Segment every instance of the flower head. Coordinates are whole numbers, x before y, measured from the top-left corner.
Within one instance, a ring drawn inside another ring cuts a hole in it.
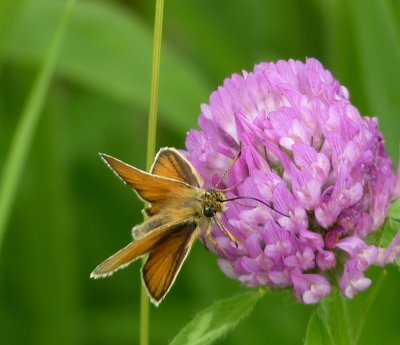
[[[386,153],[376,118],[362,117],[357,109],[350,103],[348,91],[315,59],[307,59],[305,63],[292,60],[257,64],[252,72],[231,75],[210,97],[209,104],[202,105],[199,121],[200,130],[191,130],[186,138],[187,156],[205,180],[206,187],[214,187],[240,149],[242,155],[230,170],[223,182],[229,189],[227,196],[231,198],[239,196],[259,199],[262,203],[245,199],[231,203],[222,217],[222,222],[238,240],[237,248],[216,226],[212,232],[218,246],[202,237],[209,248],[220,256],[219,265],[226,275],[237,279],[247,286],[263,285],[272,288],[292,287],[298,299],[305,303],[316,303],[322,297],[330,293],[332,280],[328,279],[328,271],[336,271],[338,284],[346,296],[350,298],[370,285],[370,280],[364,277],[364,271],[372,264],[382,265],[393,261],[399,253],[399,238],[387,250],[366,243],[367,235],[379,228],[385,220],[390,204],[400,193],[400,178],[394,174],[392,161]]]

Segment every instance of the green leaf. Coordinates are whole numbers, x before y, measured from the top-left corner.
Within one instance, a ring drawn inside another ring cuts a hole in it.
[[[373,232],[369,234],[366,240],[367,243],[376,246],[383,247],[387,247],[395,236],[394,229],[392,225],[393,223],[391,219],[387,218],[384,223],[380,228]]]
[[[198,313],[193,320],[189,322],[171,342],[170,345],[181,345],[185,344],[196,345],[201,345],[210,344],[222,336],[231,329],[235,327],[239,322],[249,315],[258,300],[265,294],[265,290],[261,290],[248,292],[217,302],[209,307]]]
[[[383,225],[377,230],[368,235],[367,243],[380,247],[386,248],[390,246],[397,235],[398,235],[400,227],[400,218],[398,214],[399,203],[398,201],[393,204],[388,216]],[[395,262],[396,266],[400,266],[400,258],[397,258]]]
[[[400,222],[400,199],[392,203],[389,213],[389,217],[395,219],[399,220]]]
[[[332,340],[330,332],[328,331],[328,327],[325,322],[317,312],[314,312],[310,318],[308,326],[305,340],[304,345],[318,345],[322,344],[327,345],[333,345],[334,343]]]
[[[379,231],[381,232],[380,237],[380,239],[378,243],[378,246],[383,247],[387,247],[390,245],[394,238],[397,234],[399,230],[399,222],[395,220],[388,218],[385,222],[381,229]]]
[[[351,327],[346,307],[344,298],[341,292],[336,288],[335,288],[330,295],[323,299],[319,304],[317,312],[326,327],[328,333],[334,345],[352,345],[353,343],[351,337]]]
[[[67,34],[63,46],[63,52],[60,56],[58,70],[63,76],[122,101],[148,109],[149,99],[151,68],[151,28],[147,28],[134,13],[129,13],[110,3],[85,1],[78,2]],[[160,118],[178,130],[185,131],[196,125],[196,119],[199,112],[199,104],[206,101],[210,90],[202,74],[188,62],[164,45],[161,60],[161,69],[159,102]],[[44,48],[50,39],[50,33],[56,25],[55,19],[62,13],[62,5],[59,1],[26,0],[26,4],[20,14],[5,48],[6,57],[13,61],[31,62],[35,63],[44,60]]]
[[[388,218],[382,228],[382,234],[381,239],[379,245],[380,247],[384,247],[386,248],[390,246],[396,235],[398,235],[400,227],[400,223],[398,219],[394,219]],[[400,267],[400,257],[396,257],[398,258],[393,262],[398,266],[396,267]]]

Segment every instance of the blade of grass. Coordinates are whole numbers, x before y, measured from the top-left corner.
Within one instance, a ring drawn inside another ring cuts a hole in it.
[[[34,135],[44,102],[55,68],[57,57],[69,19],[75,6],[76,0],[68,0],[64,12],[48,49],[45,60],[35,81],[22,113],[21,117],[6,160],[5,159],[4,169],[0,185],[0,251],[2,244],[7,224],[12,208],[23,167]]]
[[[161,46],[162,40],[163,12],[164,4],[164,0],[156,0],[153,47],[152,66],[151,89],[150,100],[149,115],[148,130],[147,153],[147,170],[150,170],[155,154],[156,138],[156,132],[158,100],[159,87],[160,69]]]
[[[155,155],[156,139],[157,115],[160,72],[160,60],[161,54],[162,32],[163,22],[164,0],[156,0],[155,13],[154,29],[153,46],[152,67],[151,87],[149,113],[147,149],[146,167],[149,172]],[[141,290],[140,309],[140,345],[149,345],[149,301],[146,289],[142,284]],[[143,259],[143,265],[144,263],[146,259]]]

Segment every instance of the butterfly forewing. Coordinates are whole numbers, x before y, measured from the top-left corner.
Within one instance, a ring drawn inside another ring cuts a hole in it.
[[[179,224],[170,229],[164,237],[158,241],[156,246],[151,250],[148,258],[142,270],[142,275],[143,281],[154,303],[158,305],[167,293],[172,285],[196,238],[199,232],[198,223],[195,221],[188,222]]]
[[[167,203],[170,199],[172,193],[186,195],[192,187],[179,181],[150,174],[129,165],[117,159],[101,153],[101,156],[118,176],[126,183],[130,186],[146,201],[150,202],[157,211],[161,208],[163,203]]]
[[[194,169],[191,163],[187,161],[187,159],[175,149],[171,148],[165,148],[160,150],[156,157],[156,158],[151,170],[151,173],[156,175],[173,179],[183,182],[195,187],[200,188],[202,184],[202,181],[200,177]]]

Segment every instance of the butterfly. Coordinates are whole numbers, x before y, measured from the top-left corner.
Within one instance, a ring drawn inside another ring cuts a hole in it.
[[[218,248],[218,243],[211,235],[212,225],[216,224],[225,235],[238,247],[237,240],[221,222],[220,214],[226,210],[225,202],[234,199],[228,199],[225,194],[225,190],[215,188],[206,190],[202,179],[194,167],[180,152],[173,148],[162,148],[158,153],[149,173],[136,168],[106,154],[100,154],[101,157],[112,170],[128,185],[134,190],[141,199],[150,205],[143,210],[148,219],[132,229],[133,241],[97,266],[91,274],[92,278],[106,277],[118,270],[125,267],[135,260],[148,254],[147,259],[141,270],[142,280],[152,303],[158,306],[169,291],[175,280],[195,241],[199,236],[202,228],[212,244]]]

